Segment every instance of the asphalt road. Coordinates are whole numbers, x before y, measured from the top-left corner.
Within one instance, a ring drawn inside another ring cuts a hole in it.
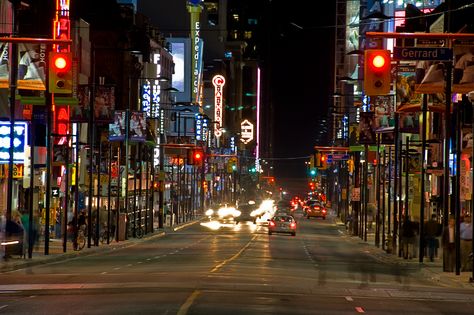
[[[248,225],[222,228],[216,231],[197,224],[162,237],[146,240],[133,246],[0,274],[0,314],[237,314],[474,314],[474,290],[444,287],[423,277],[417,266],[408,266],[382,261],[371,255],[362,241],[344,235],[330,218],[326,220],[300,218],[296,237],[280,234],[269,236],[265,227]]]

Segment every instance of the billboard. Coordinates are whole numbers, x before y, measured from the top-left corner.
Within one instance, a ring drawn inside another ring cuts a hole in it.
[[[171,53],[173,57],[173,61],[175,65],[174,70],[175,71],[172,77],[172,86],[178,90],[174,95],[177,102],[191,102],[191,42],[190,38],[167,38],[166,40],[170,47]]]

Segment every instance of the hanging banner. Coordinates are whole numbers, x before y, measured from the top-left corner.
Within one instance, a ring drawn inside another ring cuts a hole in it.
[[[393,96],[388,95],[386,96],[377,96],[371,97],[371,102],[375,111],[375,123],[374,125],[375,131],[382,131],[387,128],[394,127],[395,123],[394,116],[394,111]]]
[[[135,111],[130,113],[130,120],[129,137],[130,141],[140,142],[144,142],[146,139],[146,112],[141,112]]]
[[[121,141],[125,140],[126,130],[126,112],[124,111],[115,111],[114,116],[114,122],[109,124],[109,138],[108,136],[109,141]]]
[[[463,94],[468,93],[474,90],[474,46],[470,45],[456,45],[454,48],[455,61],[453,71],[453,82],[452,89],[453,93],[458,93]]]
[[[19,54],[17,87],[18,89],[33,90],[46,90],[46,73],[48,68],[47,61],[47,57],[48,53],[45,44],[39,44],[21,43],[18,44]]]
[[[359,133],[359,143],[362,144],[375,144],[376,142],[376,138],[374,128],[373,129],[374,123],[374,113],[372,112],[362,112],[361,114],[360,112]]]
[[[96,86],[95,90],[94,99],[94,117],[96,121],[113,121],[113,115],[115,108],[115,86],[107,86],[99,85],[101,86]]]
[[[418,110],[421,110],[422,99],[421,94],[415,92],[416,75],[415,68],[415,64],[405,64],[398,66],[397,70],[396,85],[396,101],[397,99],[396,107],[397,111],[402,111],[406,108],[410,107],[410,108],[414,107]]]
[[[70,117],[71,122],[87,122],[89,118],[90,104],[90,87],[87,85],[78,85],[77,96],[78,94],[78,106],[72,106],[71,109],[71,119]]]
[[[0,43],[0,89],[8,89],[9,87],[9,47],[8,43]]]

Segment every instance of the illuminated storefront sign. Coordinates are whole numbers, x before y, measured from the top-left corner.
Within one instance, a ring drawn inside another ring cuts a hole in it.
[[[203,116],[200,114],[196,114],[195,117],[196,115],[195,123],[196,121],[195,136],[197,141],[202,141],[203,139],[203,130],[202,126],[203,122]]]
[[[215,113],[214,120],[215,122],[214,133],[216,137],[220,137],[222,134],[222,130],[221,132],[223,113],[222,114],[223,104],[223,87],[225,84],[225,80],[223,76],[221,75],[215,75],[212,80],[215,90],[214,102],[215,108]]]
[[[54,131],[57,136],[65,136],[56,139],[58,140],[54,143],[58,145],[63,145],[67,143],[67,139],[66,137],[69,133],[69,107],[67,106],[56,106],[55,114],[54,127]]]
[[[15,122],[14,128],[13,151],[13,163],[18,163],[23,164],[25,156],[25,149],[27,138],[27,123],[23,122]],[[10,155],[9,151],[10,147],[10,122],[4,121],[0,121],[0,164],[8,164],[9,162]]]
[[[245,144],[247,144],[254,139],[254,126],[251,122],[246,119],[241,124],[241,135],[240,140]]]

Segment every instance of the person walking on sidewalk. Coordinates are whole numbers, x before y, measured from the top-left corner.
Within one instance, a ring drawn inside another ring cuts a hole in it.
[[[453,272],[455,265],[455,220],[453,217],[449,217],[448,226],[444,229],[443,234],[442,241],[443,251],[444,263],[445,261],[444,271],[449,272]]]
[[[439,246],[437,236],[438,238],[441,234],[442,228],[441,224],[438,223],[436,214],[432,214],[431,219],[425,223],[425,243],[428,248],[428,253],[430,261],[433,263],[436,250]]]
[[[472,251],[472,234],[471,217],[468,215],[464,215],[464,221],[460,224],[461,254],[461,271],[472,271],[472,263],[469,257]]]

